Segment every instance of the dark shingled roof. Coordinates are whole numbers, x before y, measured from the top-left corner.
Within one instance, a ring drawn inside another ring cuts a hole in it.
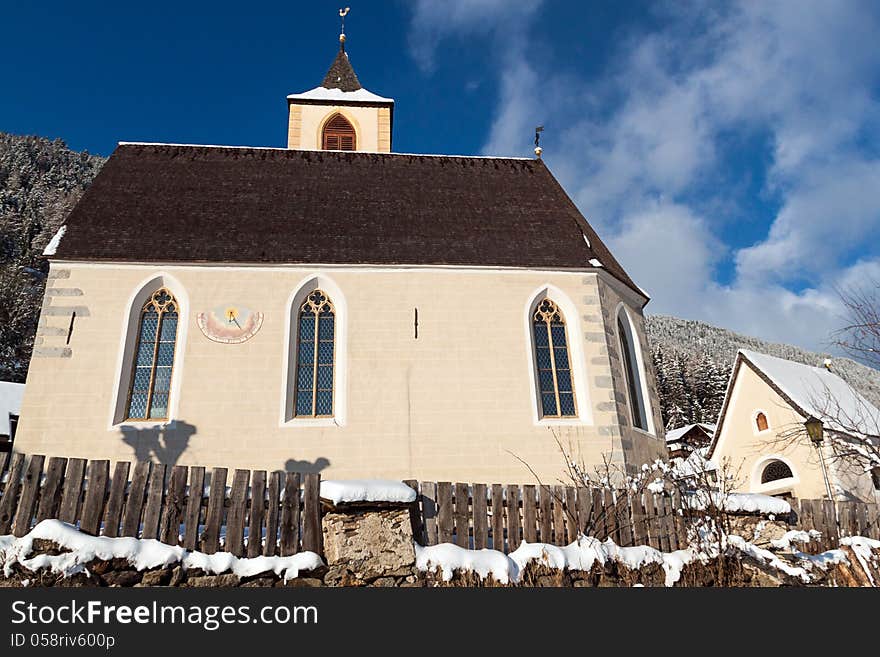
[[[337,54],[321,85],[322,87],[330,89],[335,88],[347,92],[355,91],[362,88],[360,83],[351,65],[343,44]]]
[[[120,144],[67,219],[67,229],[54,258],[64,260],[150,262],[187,262],[492,266],[586,269],[594,257],[616,278],[639,291],[541,160],[169,145]]]

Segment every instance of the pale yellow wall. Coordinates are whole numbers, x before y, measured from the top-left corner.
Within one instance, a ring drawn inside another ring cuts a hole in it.
[[[339,113],[346,117],[352,124],[356,132],[358,151],[375,152],[391,152],[391,108],[371,106],[335,106],[291,103],[289,107],[288,148],[311,150],[320,150],[322,145],[321,139],[322,129],[327,120],[334,114]]]
[[[739,472],[739,490],[772,495],[790,492],[797,498],[813,499],[828,498],[817,451],[804,434],[796,439],[786,438],[807,419],[800,415],[745,362],[739,369],[716,448],[712,459],[717,464],[728,458],[732,469]],[[846,492],[840,499],[859,499],[874,501],[873,486],[868,475],[856,475],[845,471],[825,455],[832,485],[836,484]],[[777,457],[789,464],[794,475],[793,479],[761,484],[760,479],[764,464]],[[764,412],[768,419],[769,429],[759,433],[753,419],[758,411]]]
[[[23,452],[96,458],[131,459],[135,451],[122,441],[121,427],[112,425],[112,409],[128,302],[143,283],[160,273],[186,290],[181,299],[188,335],[178,362],[180,403],[176,418],[195,427],[178,464],[283,469],[290,458],[301,461],[330,460],[324,476],[342,478],[384,477],[512,483],[534,481],[519,456],[549,483],[563,476],[563,462],[553,433],[588,463],[599,463],[603,454],[621,450],[621,436],[596,274],[477,270],[328,268],[320,271],[294,268],[95,266],[53,263],[37,352],[30,368],[15,448]],[[283,426],[282,417],[283,365],[289,300],[299,284],[317,273],[330,279],[344,295],[347,314],[347,403],[345,426]],[[563,292],[576,310],[567,318],[570,341],[580,340],[584,378],[592,416],[589,423],[550,427],[537,423],[526,319],[528,300],[549,283]],[[227,302],[237,302],[266,315],[260,333],[244,344],[220,344],[204,338],[195,321],[196,313]],[[663,442],[652,437],[647,448],[629,445],[629,453],[660,451]],[[65,344],[71,308],[79,309],[70,345]],[[414,340],[413,309],[419,308],[419,337]],[[643,439],[624,430],[624,438],[634,442]]]

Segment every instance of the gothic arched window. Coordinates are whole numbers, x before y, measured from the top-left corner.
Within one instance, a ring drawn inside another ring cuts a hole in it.
[[[758,412],[755,418],[756,427],[759,432],[766,431],[769,427],[768,421],[766,415],[762,412]]]
[[[572,417],[577,415],[565,323],[562,313],[554,301],[544,298],[533,313],[533,329],[537,372],[542,413],[542,417]]]
[[[762,470],[761,481],[762,484],[784,479],[793,477],[793,473],[788,465],[782,461],[778,460],[773,460]]]
[[[623,364],[627,387],[627,392],[633,424],[637,428],[648,431],[648,420],[642,392],[642,382],[636,350],[636,345],[630,328],[629,319],[624,317],[625,311],[622,307],[617,316],[617,327]]]
[[[300,308],[297,333],[298,339],[296,358],[296,386],[294,400],[294,417],[331,417],[333,413],[334,358],[335,346],[335,317],[334,308],[328,296],[319,288],[310,293]]]
[[[169,290],[163,287],[153,293],[142,308],[134,354],[134,360],[125,417],[132,420],[145,419],[168,419],[168,411],[177,335],[179,305]]]
[[[352,125],[345,117],[340,114],[336,114],[326,123],[323,129],[322,140],[322,150],[335,150],[352,151],[356,150],[356,134]]]

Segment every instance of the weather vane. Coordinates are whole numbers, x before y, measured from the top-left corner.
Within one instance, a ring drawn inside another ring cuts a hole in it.
[[[341,19],[341,28],[340,41],[344,42],[345,40],[344,24],[346,15],[350,12],[350,7],[345,7],[344,9],[340,8],[339,11],[339,15]]]
[[[542,153],[542,149],[539,144],[541,134],[544,130],[544,126],[540,125],[535,127],[535,141],[534,139],[535,147],[534,151],[536,156],[540,158]]]

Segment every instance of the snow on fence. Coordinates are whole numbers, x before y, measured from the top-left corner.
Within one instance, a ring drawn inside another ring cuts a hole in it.
[[[419,482],[410,480],[406,482],[420,494],[412,508],[413,533],[419,543],[426,546],[449,542],[464,548],[490,548],[508,553],[515,551],[523,541],[567,546],[581,533],[603,540],[609,538],[622,547],[649,545],[663,552],[670,552],[687,546],[688,517],[699,512],[676,492],[629,494],[624,491],[540,485],[516,485]],[[827,500],[791,500],[792,513],[776,518],[807,530],[814,529],[822,533],[822,539],[807,546],[816,552],[837,547],[837,532],[834,527],[834,506]],[[877,505],[854,502],[838,502],[839,536],[858,535],[880,539],[880,512]],[[755,516],[761,513],[733,510],[730,516]],[[760,497],[778,507],[778,500],[761,496],[740,496],[735,497]]]
[[[117,462],[110,477],[110,461],[44,456],[0,453],[0,535],[24,536],[38,521],[53,518],[75,525],[83,532],[94,535],[149,538],[210,554],[222,549],[239,557],[288,556],[304,550],[322,554],[320,474],[238,469],[233,472],[231,486],[227,486],[227,468],[215,468],[208,474],[204,467],[170,466],[145,462]]]

